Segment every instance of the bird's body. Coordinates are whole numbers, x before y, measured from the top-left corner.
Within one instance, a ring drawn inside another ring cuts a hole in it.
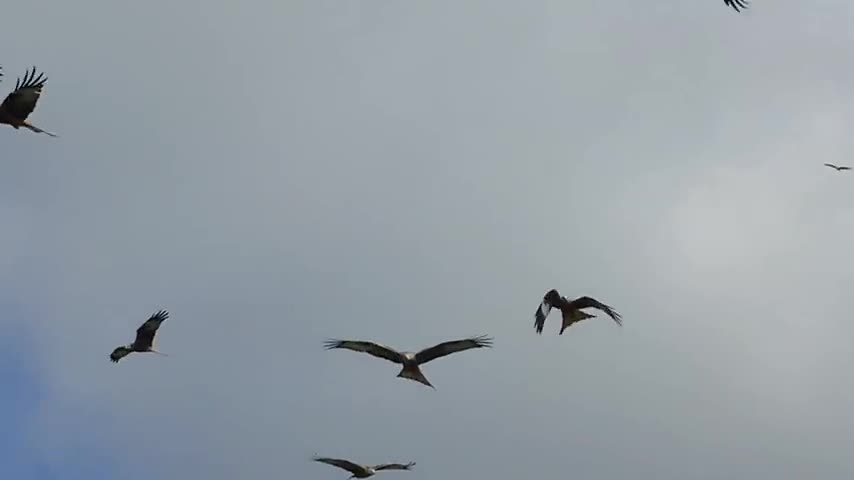
[[[845,166],[839,166],[829,163],[824,163],[824,167],[825,166],[835,169],[836,171],[840,171],[851,170],[851,167]]]
[[[342,459],[323,457],[314,457],[313,460],[319,462],[334,466],[348,471],[352,474],[350,478],[367,478],[372,476],[379,471],[388,470],[410,470],[415,464],[415,462],[410,462],[406,464],[383,464],[372,466],[361,465]]]
[[[740,12],[740,9],[744,9],[748,8],[749,2],[746,0],[724,0],[725,5],[732,7],[735,11]]]
[[[110,356],[110,360],[115,363],[131,353],[155,353],[163,355],[161,352],[156,351],[153,347],[154,338],[157,331],[160,326],[170,315],[164,310],[160,310],[144,322],[137,330],[135,339],[133,343],[115,348]]]
[[[9,125],[16,129],[23,127],[38,133],[44,133],[50,136],[57,137],[53,133],[43,130],[27,122],[27,118],[34,110],[47,79],[42,72],[37,77],[35,66],[26,72],[23,78],[18,79],[14,90],[8,94],[0,106],[0,124]]]
[[[420,369],[421,365],[437,358],[468,349],[488,347],[492,347],[492,339],[484,336],[470,338],[446,342],[427,348],[416,353],[408,352],[400,352],[385,346],[371,342],[347,340],[329,340],[325,343],[326,349],[333,349],[342,348],[370,354],[376,357],[385,359],[403,366],[397,377],[413,380],[435,389],[433,385],[429,382]]]
[[[559,309],[562,314],[562,325],[559,334],[562,335],[565,329],[575,323],[595,316],[581,310],[585,308],[595,308],[604,312],[612,318],[618,325],[622,326],[622,318],[620,314],[613,310],[613,308],[598,301],[590,297],[584,296],[571,301],[560,295],[554,288],[545,294],[541,303],[538,307],[535,313],[535,331],[541,335],[546,318],[553,307]]]

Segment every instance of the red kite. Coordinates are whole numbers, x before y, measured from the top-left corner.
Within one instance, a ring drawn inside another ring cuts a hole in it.
[[[622,326],[622,322],[621,315],[608,306],[590,297],[584,296],[571,301],[560,295],[554,288],[546,293],[540,305],[535,312],[535,328],[538,334],[542,333],[545,321],[552,307],[558,308],[562,314],[563,320],[559,335],[563,333],[565,329],[575,323],[588,318],[594,318],[595,316],[582,311],[583,308],[594,308],[603,311],[613,319],[618,325]]]
[[[35,77],[36,69],[34,66],[32,71],[27,70],[23,78],[18,78],[15,88],[0,105],[0,124],[10,125],[16,129],[23,127],[38,133],[44,133],[53,137],[58,136],[34,126],[26,121],[28,117],[34,110],[47,80],[43,73]]]
[[[314,457],[312,460],[334,466],[348,471],[352,473],[351,478],[367,478],[382,470],[410,470],[415,464],[415,462],[410,462],[406,464],[383,464],[372,466],[365,466],[356,464],[347,460],[323,457]]]
[[[419,366],[432,360],[454,353],[474,348],[492,347],[492,339],[485,336],[481,336],[465,339],[445,342],[423,350],[415,354],[407,352],[399,352],[388,347],[371,342],[346,340],[329,340],[325,342],[326,349],[333,349],[342,348],[365,353],[403,365],[402,369],[397,376],[416,381],[435,389],[422,373]]]
[[[133,352],[143,353],[147,352],[165,355],[153,349],[153,344],[155,335],[160,325],[170,316],[165,310],[161,310],[154,314],[137,329],[135,341],[128,345],[118,347],[110,354],[110,360],[115,363],[118,363],[120,359],[128,355]]]

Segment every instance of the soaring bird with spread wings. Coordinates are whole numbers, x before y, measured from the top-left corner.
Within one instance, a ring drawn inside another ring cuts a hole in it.
[[[851,170],[851,167],[845,166],[839,166],[829,163],[824,163],[824,166],[826,166],[834,169],[838,171]]]
[[[534,323],[537,334],[541,334],[545,323],[546,318],[553,307],[561,310],[563,322],[559,334],[561,334],[572,324],[595,316],[580,310],[586,308],[594,308],[603,311],[615,321],[618,325],[622,326],[622,319],[621,315],[608,306],[588,296],[583,296],[571,301],[559,294],[557,290],[553,289],[546,293],[541,303],[535,313],[535,321]]]
[[[38,133],[44,133],[50,136],[58,136],[34,126],[27,122],[27,118],[34,110],[47,79],[42,72],[36,77],[36,67],[31,70],[26,71],[23,78],[18,78],[15,88],[0,105],[0,124],[10,125],[16,129],[23,127]]]
[[[492,339],[485,336],[479,336],[466,339],[445,342],[422,350],[418,353],[400,352],[382,345],[366,341],[340,340],[329,340],[325,342],[326,349],[333,349],[341,348],[366,353],[379,358],[385,359],[404,366],[397,377],[413,380],[435,389],[422,373],[419,366],[432,360],[454,353],[475,348],[492,347]]]
[[[415,462],[410,462],[406,464],[383,464],[372,466],[365,466],[356,464],[347,460],[324,457],[314,457],[312,460],[334,466],[348,471],[352,473],[351,478],[367,478],[373,475],[379,471],[388,470],[410,470],[415,464]]]
[[[746,0],[725,0],[725,5],[730,6],[738,12],[742,9],[748,8],[749,2]]]
[[[115,363],[118,363],[120,359],[134,352],[138,352],[143,353],[148,352],[166,355],[153,349],[154,338],[160,326],[169,316],[168,312],[163,309],[154,314],[139,327],[136,332],[136,337],[133,343],[115,348],[110,355],[110,360]]]

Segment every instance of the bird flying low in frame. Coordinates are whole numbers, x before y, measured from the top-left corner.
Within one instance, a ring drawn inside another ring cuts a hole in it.
[[[413,380],[435,389],[420,370],[420,365],[441,357],[454,353],[475,348],[491,347],[493,339],[486,336],[479,336],[470,338],[445,342],[422,350],[415,354],[408,352],[400,352],[385,346],[367,341],[339,340],[332,339],[325,342],[326,350],[341,348],[366,353],[379,358],[385,359],[403,366],[397,377]]]
[[[43,73],[36,76],[36,67],[31,70],[27,70],[22,78],[18,78],[14,90],[7,95],[0,106],[0,124],[10,125],[16,129],[23,127],[37,133],[42,133],[56,138],[57,135],[37,127],[27,122],[27,118],[34,110],[47,80]]]
[[[824,163],[824,167],[825,166],[835,169],[837,171],[851,170],[851,167],[845,166],[839,166],[829,163]]]
[[[546,293],[541,303],[535,313],[535,318],[534,325],[537,333],[541,335],[545,322],[546,318],[553,307],[561,311],[563,320],[559,335],[562,335],[565,329],[577,322],[590,318],[597,317],[581,310],[585,308],[594,308],[604,312],[614,320],[618,325],[622,326],[622,317],[613,308],[587,296],[580,297],[571,301],[559,294],[557,290],[553,289]]]
[[[154,338],[160,326],[169,316],[168,312],[164,310],[160,310],[144,322],[136,331],[136,337],[133,343],[115,348],[110,355],[110,359],[113,363],[117,363],[124,357],[134,352],[143,353],[156,353],[162,355],[167,355],[153,349]]]
[[[750,3],[746,0],[724,0],[725,5],[732,7],[736,12],[740,12],[740,9],[747,9]]]
[[[371,466],[364,466],[342,459],[323,457],[314,457],[313,460],[319,462],[334,466],[348,471],[353,474],[348,478],[367,478],[372,476],[379,471],[388,470],[410,470],[415,464],[415,462],[410,462],[406,464],[400,464],[396,463],[390,464],[383,464]]]

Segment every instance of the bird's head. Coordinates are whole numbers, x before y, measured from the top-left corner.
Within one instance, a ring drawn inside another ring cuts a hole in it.
[[[553,289],[552,289],[545,294],[544,299],[546,301],[550,304],[554,305],[560,301],[560,295],[557,290]]]

